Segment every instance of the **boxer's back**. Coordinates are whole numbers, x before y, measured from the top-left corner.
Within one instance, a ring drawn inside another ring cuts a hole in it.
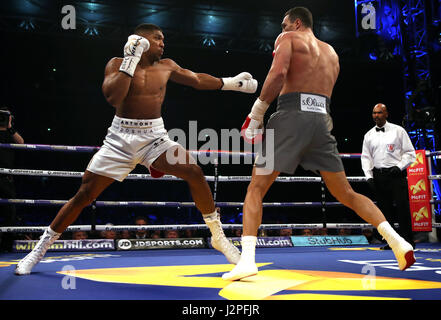
[[[289,69],[285,81],[284,85],[280,93],[281,95],[291,92],[307,92],[321,94],[330,97],[339,72],[339,65],[338,56],[332,47],[326,43],[317,39],[311,32],[290,32],[290,38],[292,42],[293,51]]]

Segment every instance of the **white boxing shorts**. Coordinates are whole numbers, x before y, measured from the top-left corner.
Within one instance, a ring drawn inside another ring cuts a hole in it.
[[[109,129],[102,146],[89,162],[87,170],[93,173],[112,178],[118,181],[123,181],[132,170],[139,164],[143,165],[149,169],[153,162],[163,153],[172,147],[179,146],[178,143],[170,139],[164,125],[162,118],[143,120],[122,118],[115,116]]]

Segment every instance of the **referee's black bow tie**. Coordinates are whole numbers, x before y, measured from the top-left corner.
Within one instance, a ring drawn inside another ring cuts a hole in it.
[[[379,131],[385,132],[384,126],[383,128],[380,128],[376,127],[376,131],[378,132]]]

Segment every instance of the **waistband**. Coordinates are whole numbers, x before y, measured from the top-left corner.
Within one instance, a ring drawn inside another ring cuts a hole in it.
[[[122,118],[115,115],[111,124],[111,128],[116,130],[120,132],[133,133],[146,133],[152,131],[150,130],[155,130],[164,128],[164,123],[162,118],[150,119],[136,119]]]
[[[298,110],[317,113],[330,113],[330,98],[324,95],[317,94],[313,93],[303,92],[291,92],[279,96],[278,99],[277,110]]]

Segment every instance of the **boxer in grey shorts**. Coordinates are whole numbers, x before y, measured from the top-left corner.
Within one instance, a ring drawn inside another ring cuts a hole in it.
[[[338,172],[344,170],[342,162],[337,149],[337,142],[330,132],[332,128],[332,120],[330,116],[330,98],[316,94],[293,92],[279,96],[277,108],[276,112],[272,114],[267,124],[266,129],[274,129],[274,170],[289,174],[293,174],[299,164],[306,170],[311,170],[318,174],[322,171]],[[267,143],[264,135],[262,147],[262,158],[267,158],[272,155],[266,151]],[[264,165],[256,160],[256,167],[261,167]]]
[[[293,7],[286,12],[281,23],[282,29],[274,44],[273,60],[260,93],[254,103],[241,128],[241,134],[245,142],[255,144],[261,141],[265,113],[273,101],[278,97],[278,107],[267,124],[263,139],[262,151],[255,161],[243,206],[243,231],[241,241],[241,257],[238,264],[229,272],[222,275],[223,279],[229,281],[239,280],[257,274],[258,270],[255,259],[258,229],[262,222],[264,197],[281,172],[293,173],[299,164],[306,169],[318,172],[332,195],[341,203],[354,211],[366,222],[373,225],[388,243],[394,253],[400,270],[408,269],[415,261],[412,246],[395,232],[382,213],[369,198],[354,191],[348,181],[341,160],[338,155],[335,138],[330,134],[332,121],[329,114],[329,104],[340,69],[339,58],[332,46],[316,38],[313,31],[313,15],[306,7]],[[271,144],[274,136],[274,145]],[[271,153],[274,149],[273,159]]]

